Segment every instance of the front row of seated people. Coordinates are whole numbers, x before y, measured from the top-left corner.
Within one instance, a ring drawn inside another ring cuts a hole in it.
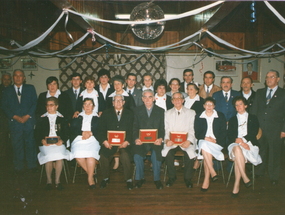
[[[226,145],[226,134],[231,143],[228,148],[230,159],[234,160],[235,180],[232,197],[238,197],[240,181],[241,177],[246,187],[250,187],[252,183],[245,173],[245,166],[246,160],[257,166],[261,161],[256,136],[258,132],[259,126],[256,116],[246,113],[247,104],[245,99],[239,96],[234,99],[233,104],[237,111],[237,115],[230,119],[227,130],[227,123],[224,115],[215,110],[215,100],[209,97],[204,100],[204,111],[196,115],[195,111],[183,106],[184,100],[183,94],[179,92],[173,93],[171,101],[174,107],[166,111],[155,104],[155,96],[153,90],[145,90],[142,94],[143,105],[139,106],[132,111],[124,107],[124,96],[119,94],[113,96],[113,107],[104,111],[100,118],[94,112],[95,105],[92,98],[84,98],[83,103],[83,111],[71,121],[70,127],[71,153],[65,148],[68,130],[66,122],[58,111],[58,100],[53,97],[47,98],[46,103],[47,113],[41,116],[41,122],[36,125],[36,140],[42,144],[38,157],[40,164],[45,164],[47,176],[47,190],[52,188],[51,172],[54,166],[56,173],[55,183],[58,190],[63,188],[59,180],[62,167],[62,159],[69,160],[75,158],[77,162],[88,174],[89,189],[95,189],[94,173],[96,160],[100,160],[103,179],[99,187],[105,188],[110,181],[109,163],[115,153],[120,151],[120,160],[123,166],[124,178],[129,191],[133,188],[131,168],[132,155],[135,163],[135,187],[139,188],[145,183],[144,170],[144,160],[147,153],[151,150],[151,158],[154,184],[158,190],[163,188],[160,178],[160,168],[164,156],[168,176],[167,187],[172,186],[176,179],[174,161],[175,153],[181,150],[184,154],[184,181],[187,188],[192,188],[192,172],[195,159],[204,159],[204,167],[205,177],[200,191],[207,191],[211,182],[219,180],[213,166],[213,158],[220,161],[225,160],[222,150]],[[126,131],[125,141],[119,146],[112,146],[108,141],[107,134],[108,130],[117,131]],[[143,144],[139,137],[139,129],[157,129],[157,138],[154,143]],[[171,131],[188,133],[187,140],[179,145],[173,143],[169,135]],[[45,137],[60,136],[56,144],[47,144]]]

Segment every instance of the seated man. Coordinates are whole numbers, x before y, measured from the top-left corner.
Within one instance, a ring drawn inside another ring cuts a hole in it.
[[[127,187],[130,191],[133,188],[131,168],[130,152],[130,144],[132,141],[132,126],[134,118],[133,116],[133,112],[123,107],[124,103],[124,96],[120,95],[115,95],[113,98],[113,107],[104,111],[103,112],[100,118],[99,137],[99,141],[101,145],[100,154],[100,161],[103,178],[101,183],[100,188],[105,188],[109,182],[110,174],[110,170],[109,165],[112,158],[115,153],[119,150],[120,156],[120,160],[123,166],[124,176],[127,183]],[[107,132],[110,131],[125,131],[125,141],[118,146],[112,146],[108,141]]]
[[[164,109],[154,105],[154,94],[152,90],[146,89],[148,90],[143,91],[142,99],[144,104],[140,106],[135,108],[134,113],[133,136],[135,140],[135,144],[133,148],[134,154],[134,160],[136,167],[136,173],[135,178],[136,182],[135,187],[139,188],[145,183],[144,172],[144,158],[149,150],[151,153],[151,159],[154,177],[154,182],[158,190],[163,188],[162,184],[160,180],[160,170],[162,157],[161,154],[162,146],[162,142],[164,135]],[[152,143],[142,143],[139,137],[140,135],[140,129],[157,129],[157,139]]]
[[[187,188],[192,188],[193,186],[191,181],[194,159],[196,156],[195,152],[196,146],[196,142],[194,128],[195,110],[188,109],[183,106],[184,100],[183,94],[181,92],[177,92],[172,95],[172,102],[174,105],[174,107],[165,113],[165,143],[164,147],[162,151],[162,156],[165,157],[165,161],[168,168],[168,176],[169,178],[166,184],[167,187],[172,186],[176,179],[176,173],[175,169],[174,162],[175,153],[181,149],[184,153],[184,161],[185,165],[184,170],[184,180]],[[187,132],[187,140],[178,146],[170,139],[170,132]]]

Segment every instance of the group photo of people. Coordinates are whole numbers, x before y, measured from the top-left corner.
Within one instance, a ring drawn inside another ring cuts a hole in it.
[[[12,74],[6,73],[2,75],[1,94],[1,114],[3,130],[1,136],[4,140],[11,139],[13,167],[16,175],[38,171],[40,166],[44,165],[46,176],[45,190],[62,190],[67,189],[61,181],[61,172],[70,165],[81,167],[86,173],[87,190],[105,189],[112,180],[112,171],[122,167],[124,186],[129,190],[142,187],[146,183],[145,170],[146,160],[150,163],[153,174],[152,180],[156,189],[174,186],[177,179],[176,172],[180,162],[183,167],[183,178],[186,188],[193,188],[194,174],[195,169],[203,168],[204,177],[200,190],[205,193],[217,181],[222,179],[218,172],[234,172],[234,185],[230,194],[232,198],[238,198],[241,184],[248,188],[253,186],[255,178],[268,176],[272,186],[277,186],[280,179],[282,138],[285,137],[285,90],[279,87],[280,73],[275,70],[267,71],[265,79],[266,87],[253,91],[253,79],[249,75],[242,78],[239,91],[232,90],[233,80],[230,76],[223,76],[215,82],[215,73],[207,70],[203,75],[203,83],[194,82],[194,72],[191,68],[183,70],[183,83],[177,78],[173,78],[168,82],[164,79],[153,80],[151,73],[143,74],[143,87],[136,89],[137,77],[136,73],[129,73],[124,77],[118,74],[111,78],[109,70],[103,69],[98,71],[98,82],[91,76],[82,77],[80,73],[73,73],[70,77],[71,88],[62,92],[59,88],[59,79],[52,75],[45,80],[47,91],[37,94],[34,85],[25,84],[25,73],[17,68]],[[246,172],[246,164],[255,165],[254,178]],[[1,144],[1,154],[9,151]],[[166,180],[163,180],[161,172],[165,171]],[[183,155],[183,160],[179,160],[177,153]],[[99,181],[97,181],[99,171]]]

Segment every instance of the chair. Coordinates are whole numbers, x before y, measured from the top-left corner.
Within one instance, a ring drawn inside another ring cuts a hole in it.
[[[84,171],[84,173],[82,168],[81,167],[80,173],[75,173],[77,172],[77,168],[81,166],[76,162],[75,168],[73,176],[73,183],[75,183],[75,180],[76,176],[84,174],[88,174]],[[97,184],[97,167],[99,163],[97,160],[95,160],[96,164],[94,172],[95,183]]]
[[[203,159],[199,161],[201,162],[200,166],[199,175],[198,178],[197,185],[198,187],[199,183],[201,175],[203,165],[204,161]],[[225,185],[225,179],[224,174],[222,161],[220,161],[216,160],[213,156],[213,160],[215,160],[219,162],[220,164],[221,170],[222,172],[223,182]],[[225,157],[226,159],[226,156]],[[218,173],[219,175],[219,172]]]
[[[252,186],[254,191],[255,174],[254,171],[254,164],[252,164]],[[230,180],[234,165],[234,161],[233,163],[233,164],[229,174],[228,180],[226,186],[227,188]],[[256,136],[257,141],[258,140],[260,139],[262,135],[262,131],[261,128],[259,128],[258,133]],[[232,161],[234,160],[228,159],[231,161]],[[247,163],[250,163],[248,160]]]
[[[66,182],[68,185],[67,173],[66,173],[68,170],[68,163],[67,165],[66,160],[63,160],[63,169],[65,176]],[[43,164],[41,170],[40,178],[39,183],[40,184],[41,184],[43,172],[45,164]]]

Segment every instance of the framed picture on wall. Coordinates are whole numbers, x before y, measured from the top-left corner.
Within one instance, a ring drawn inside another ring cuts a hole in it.
[[[35,70],[39,69],[37,67],[37,63],[36,59],[33,59],[33,60],[29,58],[23,58],[22,60],[21,58],[22,64],[22,69],[25,70]]]
[[[12,70],[13,69],[12,66],[12,59],[0,59],[0,70],[6,70],[4,71],[8,70]]]
[[[236,65],[235,61],[225,60],[216,60],[214,61],[215,65],[216,73],[215,71],[216,76],[238,76],[237,72]]]
[[[256,60],[248,62],[243,64],[242,77],[251,77],[254,83],[255,82],[260,82],[260,74],[259,61],[257,58]]]

